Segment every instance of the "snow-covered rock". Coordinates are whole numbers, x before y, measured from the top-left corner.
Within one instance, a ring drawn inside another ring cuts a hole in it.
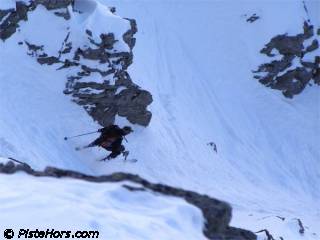
[[[19,44],[30,56],[35,57],[39,64],[53,65],[58,70],[64,71],[66,83],[65,94],[71,94],[74,102],[84,107],[87,112],[101,125],[106,126],[114,123],[117,115],[128,119],[131,123],[147,126],[151,119],[151,112],[147,110],[147,106],[152,103],[152,95],[147,91],[143,90],[137,85],[133,83],[127,70],[133,59],[132,49],[135,43],[134,34],[138,31],[134,19],[124,19],[113,14],[109,8],[92,0],[75,1],[71,0],[36,0],[25,3],[17,1],[15,8],[0,10],[0,39],[6,41],[15,33]]]

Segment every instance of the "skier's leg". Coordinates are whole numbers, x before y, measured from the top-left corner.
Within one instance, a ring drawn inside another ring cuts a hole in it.
[[[126,161],[129,154],[129,151],[123,151],[122,153],[125,158]]]
[[[114,145],[113,143],[111,148],[110,150],[112,151],[107,158],[109,161],[111,158],[115,158],[119,155],[124,151],[124,147],[125,146],[121,145],[121,141],[118,141],[114,143]]]
[[[80,147],[76,147],[75,150],[77,150],[77,151],[92,147],[98,146],[97,142],[96,144],[97,140],[95,140],[95,141],[87,145]]]
[[[106,159],[109,160],[110,160],[117,157],[119,155],[120,155],[121,152],[115,151],[114,151],[110,153]]]

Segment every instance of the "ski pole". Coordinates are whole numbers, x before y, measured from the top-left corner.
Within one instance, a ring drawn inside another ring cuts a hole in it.
[[[93,131],[95,132],[91,132],[78,135],[68,137],[64,137],[64,140],[67,140],[73,138],[82,136],[91,134],[99,132],[97,131]]]

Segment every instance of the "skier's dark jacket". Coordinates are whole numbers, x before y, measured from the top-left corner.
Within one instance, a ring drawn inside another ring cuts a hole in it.
[[[101,134],[99,138],[94,141],[94,145],[98,145],[103,147],[107,149],[108,150],[112,150],[110,147],[116,142],[121,145],[121,143],[123,139],[123,137],[133,131],[131,129],[130,127],[124,127],[123,129],[116,125],[110,125],[110,126],[103,128],[102,128],[97,131],[101,132]]]

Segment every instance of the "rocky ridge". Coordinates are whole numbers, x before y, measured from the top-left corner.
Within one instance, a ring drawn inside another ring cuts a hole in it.
[[[132,80],[127,71],[133,60],[133,55],[132,50],[135,44],[135,40],[134,35],[137,31],[137,26],[135,20],[131,19],[121,19],[124,21],[128,21],[130,28],[122,35],[122,39],[116,39],[115,34],[111,32],[99,34],[99,42],[92,36],[96,34],[90,29],[85,29],[87,41],[83,46],[75,46],[70,37],[71,31],[67,29],[60,50],[53,55],[46,53],[46,45],[37,45],[24,39],[17,44],[27,46],[27,54],[37,59],[37,62],[42,65],[58,65],[57,70],[68,70],[72,69],[72,73],[68,73],[64,93],[72,96],[72,100],[84,108],[93,119],[103,126],[114,124],[116,116],[125,117],[130,123],[145,126],[149,124],[152,114],[146,109],[152,102],[152,95],[147,91],[142,89],[136,84]],[[28,3],[20,1],[16,1],[16,7],[11,9],[0,10],[0,39],[6,41],[19,30],[21,21],[28,21],[28,14],[37,9],[40,5],[57,17],[69,21],[72,14],[82,14],[81,11],[76,10],[77,0],[33,0]],[[118,49],[113,45],[120,41],[126,42],[129,51]],[[91,79],[95,74],[95,80]]]
[[[4,164],[0,162],[0,173],[7,174],[12,174],[21,171],[33,176],[38,177],[69,178],[98,183],[108,182],[108,183],[128,181],[139,185],[139,187],[134,187],[124,184],[122,186],[130,191],[149,191],[168,196],[181,198],[200,209],[205,219],[205,225],[203,228],[203,233],[208,239],[217,240],[252,240],[256,239],[256,235],[249,231],[229,226],[232,215],[232,208],[228,203],[212,198],[206,195],[202,195],[194,192],[161,184],[154,184],[136,175],[125,173],[114,173],[110,175],[94,176],[87,175],[82,173],[73,171],[60,169],[52,167],[48,167],[41,171],[37,171],[33,169],[28,165],[23,163],[16,164],[11,161]]]

